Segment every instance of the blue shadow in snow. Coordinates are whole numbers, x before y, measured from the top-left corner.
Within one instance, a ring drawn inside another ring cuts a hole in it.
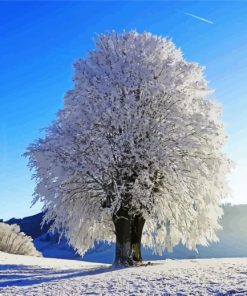
[[[33,267],[22,265],[0,265],[0,287],[23,286],[28,286],[33,285],[65,279],[70,279],[78,277],[86,276],[91,275],[96,275],[108,272],[112,272],[117,269],[110,267],[105,267],[105,266],[93,268],[86,270],[82,271],[78,269],[74,270],[63,270],[59,271],[54,269]]]

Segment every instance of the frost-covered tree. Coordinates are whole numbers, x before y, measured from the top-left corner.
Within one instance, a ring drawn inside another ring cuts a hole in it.
[[[28,236],[24,233],[20,231],[20,227],[19,226],[15,224],[9,225],[5,223],[0,223],[0,251],[6,252],[7,253],[23,255],[35,256],[40,257],[41,253],[37,251],[33,243],[33,242],[32,238]]]
[[[222,213],[220,202],[227,195],[226,173],[230,170],[231,163],[221,151],[226,138],[223,125],[219,118],[222,110],[209,99],[210,90],[203,75],[203,70],[198,64],[186,62],[181,53],[170,40],[145,33],[140,34],[134,31],[120,34],[116,33],[101,35],[97,38],[96,49],[92,51],[83,59],[79,59],[75,64],[74,88],[65,95],[63,109],[58,113],[55,121],[47,128],[45,137],[30,145],[26,154],[29,158],[29,166],[35,170],[34,176],[37,181],[34,202],[39,200],[44,203],[45,221],[54,221],[52,229],[56,229],[67,236],[71,244],[82,254],[98,240],[114,241],[116,236],[116,255],[115,264],[124,264],[131,265],[141,260],[140,242],[154,248],[155,252],[161,253],[166,249],[170,250],[180,242],[192,250],[198,244],[205,245],[217,239],[215,232],[219,227],[218,220]]]

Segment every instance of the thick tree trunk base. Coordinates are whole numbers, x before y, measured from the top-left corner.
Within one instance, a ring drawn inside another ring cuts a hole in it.
[[[116,247],[115,260],[113,264],[114,267],[120,267],[137,266],[142,263],[141,248],[141,242],[142,232],[145,221],[141,216],[130,217],[128,209],[124,208],[120,208],[118,212],[114,215],[113,220],[115,226],[116,234]]]
[[[133,261],[133,265],[132,263],[131,265],[127,263],[128,264],[125,264],[113,261],[115,262],[112,264],[112,268],[117,269],[127,268],[136,267],[145,267],[149,266],[154,265],[153,263],[148,261],[149,262],[143,262],[145,261],[139,262]]]
[[[116,244],[116,251],[115,260],[113,265],[116,266],[133,266],[134,263],[131,254],[131,243],[129,242],[125,242],[121,244],[118,241]]]
[[[131,232],[131,236],[132,252],[133,260],[136,262],[142,262],[141,247],[141,243],[142,233],[145,222],[145,220],[140,216],[135,216],[132,222]]]

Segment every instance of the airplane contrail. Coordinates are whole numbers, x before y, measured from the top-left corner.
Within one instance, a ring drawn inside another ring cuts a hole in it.
[[[184,13],[187,15],[202,21],[210,24],[215,24],[211,21],[206,19],[190,13]]]

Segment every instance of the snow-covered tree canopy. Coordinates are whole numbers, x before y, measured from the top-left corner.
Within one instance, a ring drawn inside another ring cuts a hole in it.
[[[96,44],[96,49],[75,63],[74,88],[65,94],[64,107],[58,114],[55,121],[47,128],[45,137],[30,145],[26,154],[29,158],[29,166],[35,169],[35,176],[37,183],[34,202],[38,200],[43,201],[47,220],[55,220],[53,227],[65,233],[72,245],[82,254],[97,240],[113,241],[115,237],[112,218],[122,206],[127,208],[131,216],[140,215],[145,219],[143,243],[152,247],[159,253],[181,242],[189,248],[195,248],[197,244],[206,245],[208,241],[217,240],[215,233],[219,227],[218,220],[222,213],[220,202],[227,194],[226,173],[230,170],[231,163],[221,151],[226,138],[223,125],[220,119],[221,109],[209,99],[210,90],[203,75],[203,70],[198,64],[185,61],[181,52],[170,40],[147,33],[139,33],[131,31],[123,34],[113,33],[98,36]]]

